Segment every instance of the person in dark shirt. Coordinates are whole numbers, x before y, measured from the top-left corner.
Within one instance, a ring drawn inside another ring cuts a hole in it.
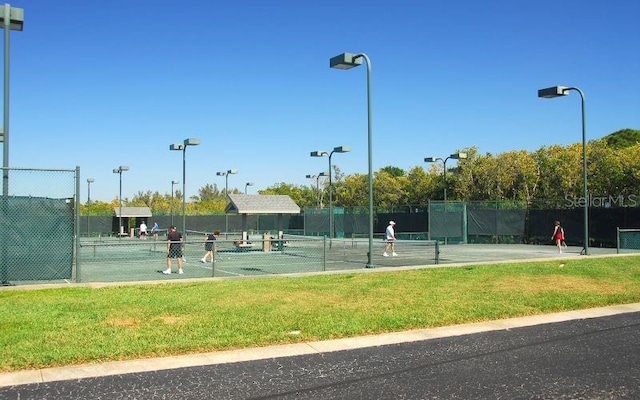
[[[181,233],[177,231],[175,226],[170,226],[167,236],[167,269],[163,273],[167,275],[172,274],[172,260],[177,258],[178,266],[178,274],[183,274],[183,250],[182,237]]]
[[[213,233],[208,234],[204,244],[206,252],[204,256],[201,260],[202,263],[206,263],[209,256],[211,257],[211,262],[213,262],[215,254],[214,253],[214,242],[220,234],[219,231],[216,231]]]

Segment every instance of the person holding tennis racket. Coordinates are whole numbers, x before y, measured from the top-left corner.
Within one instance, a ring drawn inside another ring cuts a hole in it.
[[[558,250],[558,254],[562,254],[562,245],[565,239],[564,231],[559,221],[556,220],[554,223],[554,230],[553,234],[552,239],[556,241],[556,245]]]

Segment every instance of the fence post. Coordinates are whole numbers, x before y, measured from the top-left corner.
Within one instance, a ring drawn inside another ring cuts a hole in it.
[[[81,279],[81,271],[80,264],[81,266],[80,253],[80,167],[76,165],[75,174],[75,199],[74,224],[75,228],[74,237],[75,235],[72,265],[72,278],[77,284]],[[74,270],[73,264],[75,264],[75,268]]]
[[[325,235],[323,238],[323,272],[326,271],[326,264],[327,248],[326,244],[327,240],[327,238]]]
[[[215,277],[215,270],[216,248],[216,244],[214,240],[212,243],[212,277]]]

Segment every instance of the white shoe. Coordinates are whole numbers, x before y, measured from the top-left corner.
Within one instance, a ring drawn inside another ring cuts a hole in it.
[[[185,257],[182,257],[182,261],[186,263],[187,261]]]
[[[383,254],[384,257],[388,257],[389,256],[385,251]]]
[[[206,263],[206,259],[204,258],[200,260],[202,263]]]
[[[164,274],[166,275],[170,275],[171,273],[171,269],[166,269],[168,270],[164,270],[163,273]]]
[[[178,274],[183,274],[183,272],[184,274],[183,269],[179,269],[178,272]]]
[[[397,256],[397,253],[393,252],[392,255],[393,256]]]

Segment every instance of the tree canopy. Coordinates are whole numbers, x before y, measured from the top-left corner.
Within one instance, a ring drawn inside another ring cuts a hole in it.
[[[528,202],[563,199],[567,196],[581,197],[583,189],[582,164],[582,143],[576,143],[565,146],[553,145],[531,152],[523,150],[514,150],[494,155],[489,153],[482,155],[475,146],[465,150],[469,158],[457,160],[454,166],[447,165],[446,182],[448,200],[473,201],[504,200]],[[587,145],[587,167],[589,192],[591,196],[624,195],[640,195],[640,130],[622,129],[600,139],[590,141]],[[392,166],[382,168],[374,173],[374,206],[380,210],[391,210],[409,206],[425,208],[430,200],[442,200],[444,196],[444,176],[441,164],[434,163],[426,168],[422,165],[415,166],[408,171]],[[281,182],[258,192],[262,194],[281,194],[290,196],[301,208],[327,206],[329,183],[327,177],[314,177],[308,185],[298,185]],[[335,206],[364,207],[368,205],[368,174],[343,175],[334,164],[332,200]],[[213,185],[207,184],[187,204],[187,213],[192,214],[222,213],[227,203],[226,194]],[[175,195],[149,191],[137,193],[132,199],[123,199],[123,206],[149,206],[156,215],[168,214],[171,207],[181,207],[181,195],[178,190]],[[98,215],[109,215],[118,204],[117,198],[109,203],[95,202],[83,206],[83,211]],[[232,193],[240,193],[236,188]]]

